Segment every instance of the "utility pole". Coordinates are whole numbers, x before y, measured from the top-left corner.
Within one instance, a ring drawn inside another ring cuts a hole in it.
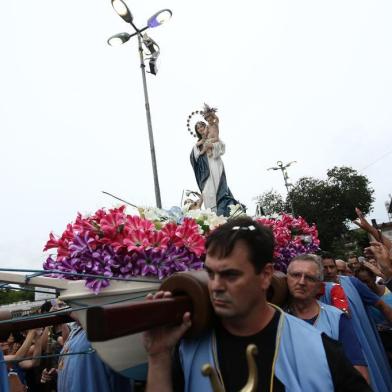
[[[287,197],[290,205],[291,211],[291,212],[294,216],[294,210],[291,198],[289,193],[290,191],[290,187],[294,186],[288,181],[289,179],[287,171],[287,168],[291,166],[294,163],[296,163],[296,161],[292,161],[284,165],[282,161],[277,161],[277,167],[272,167],[266,170],[279,170],[281,171],[283,176],[284,182],[287,192]]]

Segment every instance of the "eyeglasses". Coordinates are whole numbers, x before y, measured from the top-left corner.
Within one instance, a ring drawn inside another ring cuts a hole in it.
[[[288,272],[288,275],[292,278],[296,280],[300,280],[303,276],[304,278],[304,280],[309,283],[315,283],[321,280],[317,277],[300,272]]]

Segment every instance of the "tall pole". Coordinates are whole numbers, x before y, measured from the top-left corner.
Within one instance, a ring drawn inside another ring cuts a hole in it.
[[[297,161],[293,161],[285,165],[284,165],[282,161],[278,161],[277,163],[277,167],[272,167],[267,170],[281,170],[283,176],[284,182],[287,192],[287,196],[289,204],[290,204],[291,212],[294,216],[294,210],[292,201],[290,195],[290,186],[292,186],[293,185],[288,182],[289,177],[288,176],[287,169],[291,164],[296,162]]]
[[[151,118],[147,87],[144,57],[141,34],[137,34],[138,38],[138,44],[140,59],[140,66],[142,75],[144,95],[145,99],[145,106],[148,129],[151,158],[153,173],[156,204],[157,208],[162,208],[158,175],[156,159],[155,151],[153,134]]]

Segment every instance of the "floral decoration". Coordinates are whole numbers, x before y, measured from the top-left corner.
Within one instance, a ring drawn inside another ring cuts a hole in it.
[[[297,217],[287,214],[283,214],[279,216],[258,218],[257,221],[262,224],[271,228],[274,234],[275,239],[274,260],[274,265],[275,269],[286,273],[288,264],[289,264],[292,258],[298,255],[308,253],[314,253],[318,251],[320,242],[318,238],[318,232],[315,225],[310,225],[301,217]]]
[[[44,269],[93,275],[99,275],[107,277],[129,278],[138,276],[162,279],[175,272],[203,268],[205,235],[211,230],[213,219],[207,215],[186,216],[178,211],[153,211],[153,209],[139,209],[140,216],[127,214],[125,205],[107,210],[102,208],[90,216],[83,216],[79,213],[73,223],[68,224],[62,235],[58,237],[51,233],[43,251],[56,250],[56,254],[50,254],[44,264]],[[86,277],[86,286],[98,293],[100,289],[109,285],[110,280],[91,277]],[[60,273],[56,275],[69,279],[81,279],[77,276],[65,275]]]
[[[168,210],[147,207],[138,209],[139,215],[128,213],[125,205],[107,210],[103,208],[88,216],[78,213],[74,222],[67,225],[60,238],[51,233],[43,251],[56,251],[48,256],[43,266],[45,270],[59,271],[55,276],[70,279],[80,279],[81,276],[65,275],[60,272],[74,273],[101,276],[96,278],[90,276],[85,278],[87,286],[96,293],[110,284],[110,279],[103,279],[102,276],[109,278],[119,278],[146,277],[160,280],[176,272],[202,268],[205,257],[205,239],[209,232],[227,221],[225,217],[218,216],[210,210],[184,210],[178,207],[174,207]],[[315,252],[320,249],[316,225],[311,226],[301,217],[296,218],[286,213],[281,216],[258,218],[257,221],[273,229],[276,243],[274,253],[276,269],[286,272],[288,264],[293,257],[299,254]],[[238,216],[240,209],[233,207],[230,219]]]

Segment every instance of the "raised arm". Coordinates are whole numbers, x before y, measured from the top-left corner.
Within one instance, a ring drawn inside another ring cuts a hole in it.
[[[34,344],[34,350],[32,354],[33,357],[35,357],[34,359],[26,360],[19,363],[20,367],[24,369],[29,369],[38,366],[40,363],[40,358],[35,358],[40,356],[42,352],[42,345],[44,337],[43,333],[40,338],[36,337]]]
[[[214,121],[214,123],[219,124],[219,118],[214,111],[213,113],[212,111],[211,116],[213,117]]]
[[[377,262],[386,280],[390,280],[392,277],[392,260],[390,254],[390,252],[387,247],[383,244],[374,240],[373,242],[370,242],[370,247],[366,248],[364,251],[369,252],[373,255]]]
[[[173,327],[161,327],[152,329],[143,333],[144,344],[148,357],[148,371],[146,392],[173,392],[172,373],[172,357],[173,351],[178,342],[184,334],[191,324],[190,317],[190,313],[185,313],[183,317],[183,321],[181,325]],[[160,291],[154,295],[151,294],[146,297],[151,300],[170,297],[172,293]]]
[[[355,209],[358,218],[352,222],[361,228],[366,231],[374,237],[376,241],[383,243],[390,251],[392,248],[392,242],[378,230],[374,227],[368,222],[359,208]]]
[[[36,335],[36,334],[35,330],[29,330],[25,339],[23,343],[20,347],[15,354],[5,355],[4,358],[6,361],[13,360],[17,360],[21,358],[25,357],[31,346]]]

